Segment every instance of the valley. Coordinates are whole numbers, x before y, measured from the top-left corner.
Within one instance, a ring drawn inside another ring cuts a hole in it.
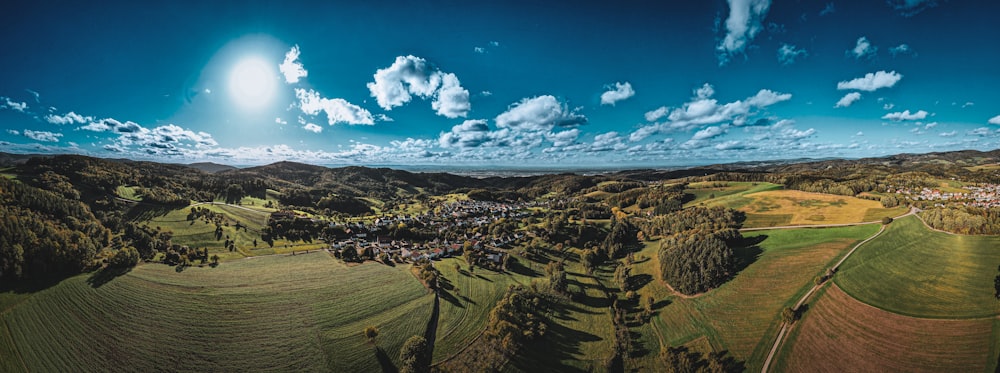
[[[55,228],[28,235],[6,235],[5,259],[15,243],[24,262],[4,262],[5,285],[0,291],[0,371],[121,371],[144,370],[279,371],[395,371],[409,367],[399,352],[414,335],[426,339],[426,368],[435,371],[661,371],[684,366],[743,371],[824,371],[863,370],[990,371],[997,367],[1000,306],[992,283],[1000,265],[997,236],[958,234],[931,229],[922,219],[957,213],[982,217],[968,222],[988,231],[996,219],[960,201],[941,207],[942,200],[893,199],[898,179],[930,188],[944,178],[964,179],[964,189],[986,188],[999,177],[994,169],[936,165],[920,178],[870,161],[840,161],[841,168],[869,169],[865,177],[809,173],[799,163],[748,172],[723,164],[698,171],[634,171],[588,176],[570,174],[481,179],[442,174],[413,174],[389,169],[333,169],[288,163],[212,173],[176,166],[64,156],[7,166],[0,194],[5,200],[7,227],[103,227],[109,236],[94,240],[92,256],[81,262],[59,262],[64,274],[43,276],[44,256],[77,258],[82,247],[36,239]],[[56,205],[76,216],[71,220],[43,213],[41,206]],[[116,257],[130,249],[138,254],[137,264],[120,268]],[[10,211],[32,212],[15,221]],[[818,284],[800,308],[795,304]],[[52,255],[25,246],[32,242]]]

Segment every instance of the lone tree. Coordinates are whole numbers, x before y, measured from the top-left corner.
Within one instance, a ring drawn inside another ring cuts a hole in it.
[[[109,267],[117,269],[124,269],[133,267],[138,264],[139,258],[140,258],[137,250],[132,247],[125,247],[114,254],[111,258],[108,265]]]
[[[402,363],[399,373],[422,373],[430,371],[430,360],[428,344],[426,339],[420,336],[414,335],[407,340],[401,348],[399,358]]]
[[[887,225],[893,222],[893,218],[889,217],[883,217],[881,221],[883,225]]]
[[[364,329],[363,333],[366,338],[367,338],[368,342],[374,344],[377,337],[379,333],[379,329],[376,326],[370,325]]]
[[[219,262],[220,257],[216,254],[214,254],[211,256],[212,264],[213,266],[217,266]]]
[[[785,307],[782,312],[782,317],[783,321],[790,324],[794,322],[798,317],[797,313],[793,308],[789,307]]]

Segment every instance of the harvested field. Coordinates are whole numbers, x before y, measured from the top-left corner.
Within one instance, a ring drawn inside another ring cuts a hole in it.
[[[779,353],[775,371],[814,372],[984,372],[996,364],[994,330],[998,327],[996,318],[957,320],[925,319],[899,315],[861,303],[833,284],[799,322]]]

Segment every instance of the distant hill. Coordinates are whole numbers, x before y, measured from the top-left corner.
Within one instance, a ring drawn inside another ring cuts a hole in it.
[[[236,167],[227,165],[220,164],[209,162],[200,162],[186,165],[188,167],[200,170],[209,173],[217,173],[219,172],[237,169]]]

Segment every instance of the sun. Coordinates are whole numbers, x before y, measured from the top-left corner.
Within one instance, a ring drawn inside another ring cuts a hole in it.
[[[278,78],[272,65],[262,58],[256,57],[247,57],[238,61],[229,74],[228,89],[233,100],[241,107],[247,109],[258,109],[266,107],[273,101],[277,88]]]

